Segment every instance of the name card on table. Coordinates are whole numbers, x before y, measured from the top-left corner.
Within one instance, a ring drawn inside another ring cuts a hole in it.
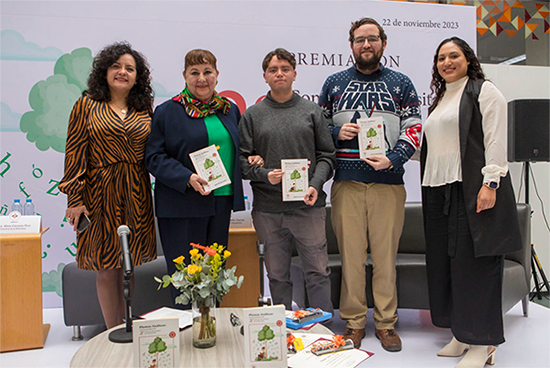
[[[230,226],[232,228],[248,228],[252,227],[251,214],[251,210],[244,210],[246,211],[233,212],[233,210],[231,213]]]
[[[6,216],[0,216],[0,234],[17,234],[40,233],[41,231],[41,216],[36,215],[28,216],[23,216],[17,211],[12,211]]]

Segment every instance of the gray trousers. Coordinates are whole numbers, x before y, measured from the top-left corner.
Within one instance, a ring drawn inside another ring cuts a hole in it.
[[[292,310],[292,283],[290,279],[290,269],[292,253],[292,244],[294,244],[300,257],[302,265],[310,307],[318,308],[333,313],[333,307],[330,296],[330,286],[325,225],[326,212],[324,207],[314,207],[279,213],[270,213],[253,210],[252,215],[255,227],[259,240],[265,242],[266,246],[265,261],[269,279],[271,293],[274,304],[284,304],[287,310]]]

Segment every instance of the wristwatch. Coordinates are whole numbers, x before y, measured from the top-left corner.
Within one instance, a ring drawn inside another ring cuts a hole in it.
[[[484,185],[489,188],[493,190],[499,189],[498,188],[499,186],[497,182],[491,181],[489,182],[485,182]]]

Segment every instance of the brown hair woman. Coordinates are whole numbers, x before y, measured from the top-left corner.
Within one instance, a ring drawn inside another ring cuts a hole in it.
[[[87,229],[77,235],[77,262],[80,269],[97,271],[97,287],[98,297],[107,328],[120,324],[125,312],[122,290],[122,274],[119,239],[116,230],[123,223],[130,228],[129,244],[135,266],[156,259],[156,242],[149,175],[144,164],[145,146],[150,133],[153,96],[149,67],[144,57],[127,43],[122,42],[107,46],[95,57],[88,81],[88,88],[74,105],[69,122],[65,155],[65,172],[58,188],[68,196],[67,220],[76,230],[83,215],[89,216],[91,223]]]

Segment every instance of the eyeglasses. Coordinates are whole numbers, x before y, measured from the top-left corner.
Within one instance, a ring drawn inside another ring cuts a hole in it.
[[[363,37],[354,38],[353,43],[357,45],[363,45],[367,40],[370,44],[378,42],[380,39],[380,35],[369,35],[371,36]]]

